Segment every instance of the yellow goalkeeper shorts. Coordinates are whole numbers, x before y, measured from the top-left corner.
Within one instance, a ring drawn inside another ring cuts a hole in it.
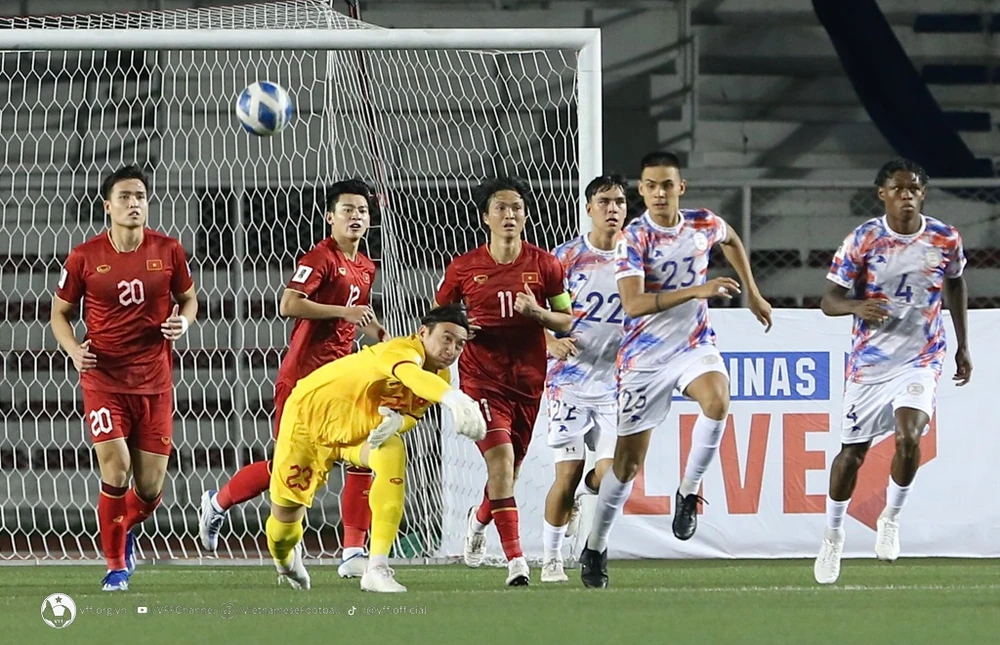
[[[329,472],[337,461],[361,467],[361,454],[365,438],[350,445],[336,444],[331,445],[319,438],[318,426],[302,413],[295,401],[289,400],[284,408],[274,454],[269,493],[273,502],[285,506],[303,505],[310,508],[317,491],[326,483]]]

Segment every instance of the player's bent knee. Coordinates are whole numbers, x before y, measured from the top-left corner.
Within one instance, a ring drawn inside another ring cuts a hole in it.
[[[834,459],[833,468],[850,472],[858,471],[864,463],[867,452],[867,447],[860,444],[858,445],[852,445],[844,446]]]
[[[908,459],[916,456],[919,450],[920,436],[920,431],[901,431],[896,434],[895,439],[895,446],[896,452],[902,459]]]

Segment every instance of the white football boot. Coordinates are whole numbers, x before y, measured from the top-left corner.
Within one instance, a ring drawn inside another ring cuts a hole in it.
[[[530,570],[525,557],[521,556],[508,561],[508,575],[506,582],[506,586],[528,586],[530,581]]]
[[[303,556],[304,551],[302,543],[300,541],[295,547],[293,551],[293,559],[290,566],[286,568],[281,565],[275,560],[274,562],[279,575],[278,582],[279,586],[285,580],[292,589],[301,590],[309,590],[311,587],[311,582],[309,574],[304,565]]]
[[[361,578],[360,585],[362,591],[381,593],[402,593],[407,591],[407,588],[399,583],[394,578],[394,571],[386,564],[369,566]]]
[[[842,553],[845,539],[844,528],[826,530],[821,548],[814,565],[814,576],[817,583],[822,584],[833,584],[839,577]]]
[[[556,558],[552,558],[544,562],[541,573],[541,582],[564,582],[568,581],[568,577],[564,571],[564,564],[562,560]]]
[[[878,559],[884,561],[893,562],[898,558],[900,553],[899,526],[898,518],[893,518],[879,517],[877,520],[877,534],[875,548],[875,552]]]
[[[367,570],[368,566],[368,558],[361,552],[344,559],[338,567],[338,575],[342,578],[358,578],[363,576]]]
[[[471,507],[468,513],[467,524],[467,534],[464,541],[463,558],[466,565],[473,568],[479,567],[482,563],[485,554],[486,544],[486,537],[485,532],[477,532],[473,530],[473,524],[477,507]]]

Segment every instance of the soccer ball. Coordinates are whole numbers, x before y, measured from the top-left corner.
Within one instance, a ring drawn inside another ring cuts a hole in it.
[[[236,103],[236,109],[237,115],[243,127],[246,131],[259,136],[272,136],[282,131],[292,119],[294,109],[292,101],[285,89],[271,81],[258,81],[248,86],[241,94]]]

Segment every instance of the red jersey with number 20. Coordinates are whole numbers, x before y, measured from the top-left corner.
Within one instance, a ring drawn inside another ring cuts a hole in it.
[[[81,384],[85,389],[104,392],[144,394],[159,394],[172,389],[172,344],[162,336],[161,325],[169,317],[173,305],[171,295],[183,294],[193,286],[183,247],[177,240],[151,229],[144,229],[143,241],[134,252],[119,252],[111,242],[110,232],[103,233],[72,249],[61,274],[55,296],[75,305],[83,298],[83,318],[87,328],[86,339],[91,341],[90,352],[96,355],[97,367],[81,374]]]
[[[368,257],[359,252],[354,261],[349,260],[333,237],[323,240],[301,258],[287,288],[304,294],[311,300],[319,304],[343,306],[364,306],[369,304],[371,288],[375,277],[375,265]],[[291,386],[321,366],[352,352],[356,336],[357,326],[343,319],[319,320],[297,319],[292,330],[289,350],[280,366],[277,381]]]
[[[514,312],[514,303],[519,292],[524,292],[527,285],[541,305],[565,292],[563,271],[560,262],[551,254],[537,246],[523,242],[521,254],[511,264],[498,264],[485,245],[455,258],[448,267],[435,297],[436,302],[442,305],[464,300],[469,315],[481,329],[466,346],[459,360],[459,375],[462,383],[474,383],[477,388],[523,399],[538,399],[542,392],[546,369],[545,330],[538,322]]]

